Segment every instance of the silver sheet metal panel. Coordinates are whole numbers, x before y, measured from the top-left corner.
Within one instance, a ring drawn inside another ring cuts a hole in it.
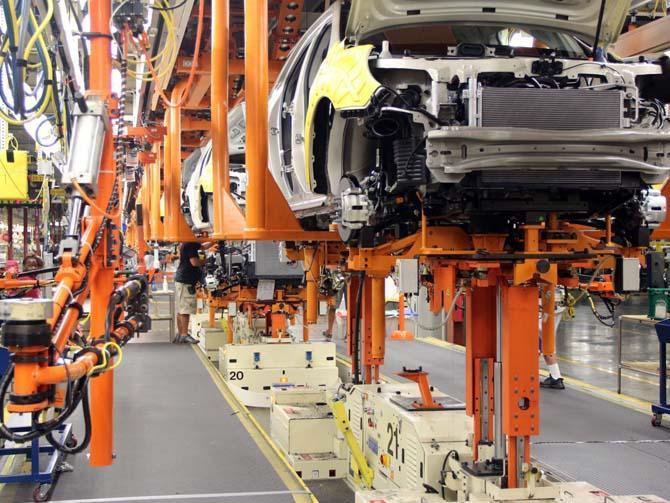
[[[558,130],[576,130],[610,128],[618,128],[622,126],[623,93],[619,91],[611,90],[557,89],[484,87],[481,91],[481,127],[511,127]]]

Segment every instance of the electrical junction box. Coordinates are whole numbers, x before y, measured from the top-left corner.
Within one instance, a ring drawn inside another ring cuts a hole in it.
[[[29,199],[28,188],[28,151],[7,150],[0,151],[0,200],[25,201]]]
[[[615,291],[619,293],[624,292],[632,292],[640,290],[640,261],[636,258],[616,257],[616,267],[614,275],[614,281]]]
[[[415,295],[419,293],[419,276],[418,259],[398,259],[396,262],[396,267],[399,283],[399,291],[405,294]]]

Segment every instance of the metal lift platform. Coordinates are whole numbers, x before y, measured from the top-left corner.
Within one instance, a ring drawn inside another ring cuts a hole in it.
[[[534,440],[533,455],[550,475],[564,481],[579,480],[588,482],[613,494],[656,494],[669,499],[670,494],[670,429],[651,427],[649,413],[633,410],[624,405],[600,398],[569,386],[565,391],[543,390],[541,397],[541,434]],[[464,352],[428,344],[419,340],[409,341],[386,340],[387,348],[383,374],[392,377],[404,367],[420,366],[429,372],[431,384],[457,398],[463,399],[465,395]],[[338,353],[345,354],[344,341],[338,341]]]

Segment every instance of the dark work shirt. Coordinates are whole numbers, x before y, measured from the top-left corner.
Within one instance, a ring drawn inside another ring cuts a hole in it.
[[[200,244],[196,242],[188,242],[182,244],[180,250],[180,258],[178,267],[175,276],[175,281],[185,284],[194,285],[201,280],[202,271],[200,267],[196,267],[192,265],[190,259],[193,258],[198,258],[198,253],[201,248]]]

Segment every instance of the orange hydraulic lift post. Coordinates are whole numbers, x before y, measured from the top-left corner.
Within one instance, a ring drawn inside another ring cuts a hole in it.
[[[339,239],[335,232],[305,232],[295,217],[283,195],[268,170],[268,95],[269,89],[268,66],[268,0],[254,0],[245,2],[244,16],[245,28],[245,95],[246,117],[246,158],[248,182],[246,200],[246,219],[245,238],[252,240],[330,240]]]
[[[523,465],[530,462],[530,436],[539,435],[539,363],[537,358],[539,341],[538,334],[538,288],[533,285],[508,286],[506,283],[502,288],[501,316],[502,342],[502,409],[503,434],[507,435],[508,449],[508,486],[512,488],[524,486]]]
[[[113,460],[113,405],[114,371],[108,370],[101,375],[91,379],[91,425],[90,465],[95,466],[104,466],[111,465]],[[111,95],[111,76],[112,70],[110,25],[111,11],[111,0],[90,0],[90,32],[98,35],[90,38],[90,93],[100,95],[107,101]],[[107,305],[113,289],[114,271],[114,264],[105,263],[104,251],[106,246],[99,246],[94,255],[90,272],[90,291],[91,311],[90,332],[93,337],[98,337],[105,333],[105,322]],[[98,208],[105,209],[111,196],[116,177],[114,154],[114,144],[111,124],[108,120],[98,180],[98,190],[96,198],[97,207],[91,208],[91,216],[100,218],[103,214]],[[113,223],[119,227],[120,223],[118,216]],[[106,239],[112,238],[107,234]]]
[[[211,123],[213,184],[217,189],[214,194],[214,204],[213,237],[217,239],[240,239],[245,225],[243,214],[230,195],[228,138],[228,117],[229,35],[229,11],[228,0],[213,0],[212,6],[211,61]]]

